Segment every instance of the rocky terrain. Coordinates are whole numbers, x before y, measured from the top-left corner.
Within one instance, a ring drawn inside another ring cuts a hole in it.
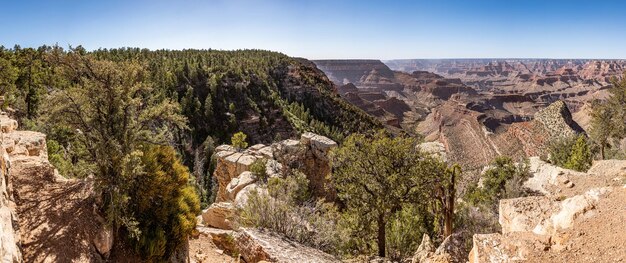
[[[499,221],[503,232],[492,234],[478,234],[473,236],[473,248],[469,256],[469,262],[621,262],[626,260],[626,252],[623,248],[626,244],[626,238],[621,230],[626,228],[626,161],[611,160],[597,161],[588,172],[584,173],[564,169],[545,163],[537,157],[530,158],[531,170],[534,174],[523,186],[542,195],[501,200],[499,206]]]
[[[293,242],[270,232],[257,229],[245,228],[237,225],[238,209],[242,208],[248,200],[248,196],[254,191],[261,193],[267,192],[266,188],[250,170],[251,165],[257,160],[262,159],[267,160],[266,167],[266,172],[269,177],[286,177],[284,166],[299,165],[309,180],[313,195],[333,200],[333,193],[327,191],[327,175],[331,172],[328,157],[329,150],[337,146],[335,142],[326,137],[310,133],[304,133],[299,140],[288,139],[268,145],[257,144],[240,151],[228,145],[219,146],[216,150],[217,165],[214,175],[217,179],[219,186],[216,201],[209,208],[205,209],[199,218],[198,235],[190,241],[190,258],[195,262],[205,262],[209,257],[206,253],[218,251],[220,255],[229,254],[235,256],[234,250],[238,252],[238,256],[247,262],[257,262],[263,260],[274,262],[339,262],[334,257],[321,251]],[[208,251],[201,247],[215,247]]]
[[[621,77],[626,67],[626,61],[622,60],[551,59],[443,59],[441,60],[393,60],[385,62],[391,69],[404,72],[423,71],[432,72],[448,78],[457,78],[467,85],[481,91],[485,91],[497,94],[517,94],[526,96],[538,102],[545,103],[550,103],[556,100],[564,100],[575,112],[587,101],[594,99],[602,99],[607,94],[604,90],[608,88],[612,77]]]
[[[45,136],[41,132],[17,131],[17,122],[5,115],[0,115],[0,121],[2,125],[1,166],[0,224],[2,231],[0,238],[0,257],[3,262],[104,262],[106,258],[118,262],[136,262],[136,256],[122,247],[113,247],[113,234],[105,225],[105,221],[95,209],[91,179],[67,179],[60,175],[48,161]],[[321,251],[290,241],[271,232],[240,227],[235,223],[238,209],[245,203],[251,191],[266,191],[257,181],[257,177],[248,170],[257,158],[268,160],[266,168],[269,176],[284,176],[283,165],[300,165],[310,182],[312,193],[332,200],[333,193],[327,191],[327,176],[330,172],[328,151],[338,145],[326,137],[306,132],[299,140],[285,140],[269,145],[254,145],[240,152],[227,144],[216,148],[217,168],[214,174],[220,184],[216,201],[198,217],[199,223],[194,236],[178,261],[205,262],[258,262],[262,260],[284,262],[339,262],[334,257]]]
[[[428,113],[430,108],[434,107],[449,99],[453,94],[476,95],[475,90],[466,86],[458,79],[446,79],[438,75],[425,72],[415,72],[411,74],[392,70],[379,60],[317,60],[314,62],[320,70],[324,71],[337,86],[338,93],[347,101],[372,115],[377,117],[389,127],[402,128],[406,131],[411,131],[416,122],[424,118]]]
[[[605,90],[609,85],[609,78],[620,75],[623,61],[550,60],[478,60],[404,60],[384,61],[336,60],[314,61],[339,86],[338,92],[344,99],[383,121],[389,126],[399,128],[410,134],[421,135],[428,141],[435,141],[443,144],[451,161],[461,163],[466,170],[479,170],[496,156],[503,154],[516,157],[526,157],[544,154],[546,143],[563,129],[546,128],[546,123],[558,121],[578,133],[584,130],[571,119],[578,119],[585,126],[589,121],[589,100],[606,97]],[[558,77],[556,82],[536,81],[555,74],[571,77]]]
[[[112,232],[104,226],[104,219],[94,210],[95,200],[91,195],[93,185],[91,180],[69,179],[62,177],[48,161],[45,134],[37,132],[17,130],[17,122],[3,113],[0,117],[2,128],[0,152],[2,156],[0,160],[2,176],[0,207],[0,224],[2,228],[0,243],[0,259],[4,262],[98,262],[110,254],[113,244]]]

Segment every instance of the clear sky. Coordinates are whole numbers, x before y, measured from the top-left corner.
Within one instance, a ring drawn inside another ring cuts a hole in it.
[[[231,49],[255,48],[278,51],[290,55],[313,59],[328,58],[370,58],[385,59],[410,58],[626,58],[626,1],[578,0],[563,1],[555,0],[432,1],[352,0],[248,0],[181,1],[83,0],[32,1],[28,0],[0,0],[0,45],[11,47],[16,44],[23,46],[38,46],[43,44],[82,45],[88,49],[123,47],[167,48],[172,49],[194,48]]]

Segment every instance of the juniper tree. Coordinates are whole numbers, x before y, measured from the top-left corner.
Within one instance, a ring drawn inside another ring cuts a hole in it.
[[[602,159],[606,157],[605,149],[613,139],[618,140],[624,138],[626,135],[626,74],[619,80],[615,78],[611,79],[612,86],[609,90],[609,98],[603,103],[596,102],[592,104],[591,125],[590,135],[593,141],[599,146]]]
[[[426,155],[417,150],[416,140],[402,137],[390,138],[382,131],[370,138],[361,134],[355,134],[348,137],[344,142],[333,154],[332,160],[334,169],[333,178],[333,185],[337,188],[338,197],[346,207],[344,212],[354,223],[353,233],[365,239],[369,236],[376,236],[375,241],[379,256],[384,257],[386,253],[386,229],[390,218],[408,205],[421,205],[431,208],[442,220],[443,235],[449,235],[452,231],[452,223],[454,207],[454,179],[461,171],[457,168],[448,168],[446,164],[438,159]],[[368,243],[366,239],[362,242]]]

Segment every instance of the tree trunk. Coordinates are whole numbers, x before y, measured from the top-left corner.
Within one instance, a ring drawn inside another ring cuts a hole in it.
[[[384,215],[382,212],[378,217],[378,238],[377,242],[378,246],[378,255],[381,257],[385,257],[386,251],[386,237],[385,220]]]
[[[456,193],[455,184],[457,173],[460,173],[460,167],[453,167],[450,173],[450,180],[446,190],[447,193],[444,197],[443,212],[444,210],[444,238],[448,237],[453,233],[454,211],[454,205]]]
[[[601,160],[604,160],[605,158],[605,143],[602,143],[601,146],[601,151],[600,149],[601,156]]]

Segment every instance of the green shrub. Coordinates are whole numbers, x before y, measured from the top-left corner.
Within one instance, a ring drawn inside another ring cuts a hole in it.
[[[58,169],[59,173],[64,176],[68,176],[71,175],[71,171],[72,165],[70,161],[66,157],[66,152],[64,148],[56,141],[52,139],[48,139],[46,143],[47,144],[48,158],[50,162],[54,167]]]
[[[250,167],[250,172],[252,172],[257,178],[263,182],[267,182],[268,177],[266,169],[267,159],[256,159]]]
[[[569,161],[565,164],[565,168],[583,172],[588,170],[592,163],[592,156],[587,138],[583,135],[580,135],[576,140],[571,150]]]
[[[269,178],[267,191],[255,191],[251,192],[246,203],[239,213],[238,223],[243,226],[265,228],[298,242],[331,253],[336,253],[340,243],[338,230],[336,226],[339,214],[334,204],[321,201],[311,203],[308,192],[308,181],[302,173],[284,178]]]
[[[231,145],[237,149],[240,150],[247,148],[248,144],[246,141],[247,137],[247,135],[246,134],[242,132],[238,132],[233,135],[231,139]]]
[[[421,207],[416,205],[407,205],[403,210],[398,213],[394,214],[387,226],[387,245],[388,257],[396,261],[400,261],[405,258],[412,257],[421,242],[424,232],[432,236],[433,235],[432,228],[433,230],[434,219],[430,214]]]
[[[131,240],[137,251],[146,259],[152,261],[160,261],[168,259],[173,252],[188,239],[196,224],[196,215],[200,213],[199,198],[193,187],[189,183],[190,175],[188,169],[180,161],[172,147],[166,146],[147,146],[141,159],[143,167],[143,173],[137,177],[133,186],[134,191],[131,193],[129,207],[135,216],[139,238]]]
[[[549,149],[550,157],[549,159],[552,164],[568,169],[579,171],[587,171],[591,165],[593,158],[587,137],[583,134],[578,135],[580,136],[560,139],[550,144]]]
[[[282,198],[289,202],[297,204],[302,204],[312,198],[308,186],[309,186],[309,182],[304,173],[298,171],[294,171],[292,175],[288,176],[284,179],[275,177],[268,180],[268,191],[270,195],[275,198]]]
[[[498,201],[501,199],[521,197],[527,193],[523,189],[523,184],[531,175],[527,162],[517,164],[509,157],[501,156],[494,159],[487,170],[482,174],[481,178],[482,186],[475,184],[470,186],[466,198],[469,203],[476,205],[483,204],[497,211]]]

